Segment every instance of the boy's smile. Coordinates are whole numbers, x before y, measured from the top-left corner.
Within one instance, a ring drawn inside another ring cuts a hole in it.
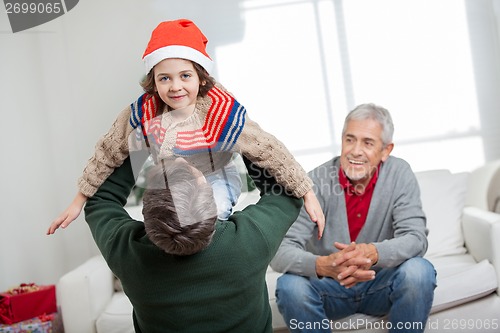
[[[168,106],[172,110],[182,109],[196,104],[200,84],[200,80],[191,61],[177,58],[170,58],[162,61],[154,67],[154,75],[156,91],[157,91],[160,97]]]

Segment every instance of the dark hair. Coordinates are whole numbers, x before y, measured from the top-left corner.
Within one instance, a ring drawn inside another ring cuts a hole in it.
[[[215,85],[215,78],[211,77],[204,67],[193,61],[191,61],[201,83],[199,88],[198,97],[205,97],[210,89],[212,89]],[[154,66],[147,75],[143,79],[140,83],[141,86],[146,93],[159,96],[155,90],[154,70]],[[165,103],[159,98],[160,105],[158,105],[158,109],[160,113],[164,109]]]
[[[145,190],[143,200],[143,214],[146,233],[152,242],[167,253],[177,255],[191,255],[201,251],[210,244],[215,228],[215,222],[217,218],[217,211],[211,186],[207,183],[200,184],[190,168],[186,168],[186,163],[172,163],[166,168],[161,163],[152,167],[147,174],[148,189]]]

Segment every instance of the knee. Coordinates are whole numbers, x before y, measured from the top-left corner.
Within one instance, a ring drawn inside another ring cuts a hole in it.
[[[406,285],[410,286],[415,290],[419,290],[423,292],[427,290],[433,291],[436,286],[436,272],[433,265],[427,260],[421,257],[416,257],[408,260],[403,263],[399,268],[399,273],[402,277],[402,283]]]
[[[278,305],[283,304],[304,304],[305,300],[310,294],[311,286],[308,278],[307,278],[293,274],[286,274],[286,273],[278,278],[276,288],[276,301]]]

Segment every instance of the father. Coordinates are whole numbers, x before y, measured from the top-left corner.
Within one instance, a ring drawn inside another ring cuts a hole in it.
[[[144,224],[131,219],[123,207],[135,181],[130,156],[105,182],[87,203],[85,209],[85,216],[95,241],[109,266],[121,281],[125,292],[133,306],[134,331],[152,333],[179,332],[272,332],[271,313],[265,280],[266,270],[287,230],[296,219],[302,205],[302,200],[287,196],[277,183],[262,170],[251,164],[246,165],[261,193],[260,202],[234,214],[226,221],[216,220],[217,212],[211,188],[201,173],[181,161],[156,166],[148,172],[148,186],[144,195]]]
[[[315,237],[314,225],[309,223],[303,211],[287,233],[271,265],[275,270],[286,273],[278,279],[276,293],[278,306],[291,332],[330,332],[331,320],[341,319],[355,313],[377,316],[388,316],[387,326],[390,332],[423,332],[431,307],[436,284],[435,271],[431,263],[422,258],[427,249],[427,239],[426,218],[422,210],[418,183],[409,165],[403,160],[390,155],[394,145],[392,141],[394,127],[388,110],[373,104],[362,104],[347,115],[342,135],[342,154],[309,172],[326,218],[326,224],[322,239]]]

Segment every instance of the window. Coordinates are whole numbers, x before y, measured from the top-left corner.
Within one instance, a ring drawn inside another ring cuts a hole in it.
[[[446,168],[456,171],[469,170],[484,163],[480,119],[474,81],[465,3],[457,0],[301,0],[248,0],[239,3],[244,30],[239,41],[215,47],[215,58],[218,65],[217,76],[247,108],[252,119],[283,141],[308,171],[340,152],[341,132],[345,115],[359,103],[373,102],[387,108],[392,114],[395,124],[395,148],[392,154],[407,159],[415,170]]]

